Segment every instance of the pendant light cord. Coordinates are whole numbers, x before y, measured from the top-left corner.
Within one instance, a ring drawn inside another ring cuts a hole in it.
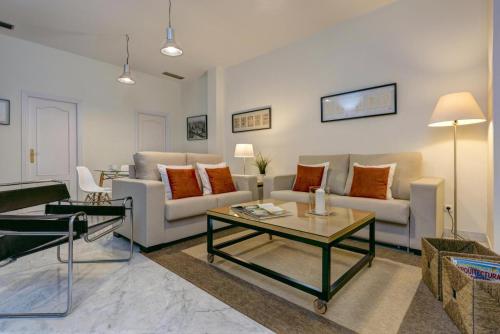
[[[169,0],[169,28],[171,28],[171,8],[172,4],[171,0]]]
[[[126,61],[127,66],[129,63],[129,36],[130,35],[126,34],[126,55],[127,53]]]

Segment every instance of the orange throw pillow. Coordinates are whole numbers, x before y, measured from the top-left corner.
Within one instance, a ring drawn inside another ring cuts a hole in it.
[[[189,197],[202,196],[202,192],[199,186],[194,169],[171,169],[167,168],[166,171],[168,175],[168,178],[172,192],[172,199],[178,199],[185,198]]]
[[[225,167],[223,168],[216,168],[206,169],[210,184],[212,188],[212,193],[215,194],[234,192],[237,190],[233,182],[229,167]]]
[[[293,191],[308,192],[310,187],[316,186],[317,187],[321,186],[322,179],[325,168],[324,166],[316,167],[297,165],[297,174],[295,182],[293,187]]]
[[[354,197],[362,197],[378,199],[387,199],[387,190],[390,167],[384,168],[374,168],[353,166],[353,179],[351,189],[349,196]]]

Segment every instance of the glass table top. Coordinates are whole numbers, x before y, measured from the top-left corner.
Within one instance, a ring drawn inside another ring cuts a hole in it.
[[[272,203],[288,211],[292,215],[268,219],[258,219],[231,209],[231,207],[218,208],[210,210],[206,213],[213,217],[218,217],[241,222],[249,225],[253,225],[262,227],[277,231],[288,233],[321,241],[331,241],[344,235],[369,221],[374,218],[374,213],[370,212],[346,208],[335,207],[331,208],[329,216],[322,216],[314,215],[309,213],[309,205],[306,203],[286,202],[274,200],[265,200],[246,203],[241,205],[248,205],[260,203]]]

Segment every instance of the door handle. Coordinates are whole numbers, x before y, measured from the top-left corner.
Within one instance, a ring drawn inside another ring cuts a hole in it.
[[[34,149],[30,149],[30,163],[33,163],[31,164],[35,163],[35,151]]]

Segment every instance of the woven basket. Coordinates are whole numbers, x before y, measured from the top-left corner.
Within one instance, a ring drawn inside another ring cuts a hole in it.
[[[443,257],[443,306],[446,312],[458,328],[462,333],[500,333],[500,283],[474,279],[470,277],[453,264],[450,256]],[[476,258],[483,259],[492,262],[500,263],[500,257],[493,259],[490,257],[473,256]],[[471,258],[468,256],[452,256],[456,257]]]
[[[442,300],[442,281],[441,277],[442,257],[449,255],[472,255],[491,256],[493,259],[499,255],[477,242],[473,241],[435,238],[423,238],[422,241],[421,266],[422,270],[422,279],[429,288],[433,294],[438,300]]]

